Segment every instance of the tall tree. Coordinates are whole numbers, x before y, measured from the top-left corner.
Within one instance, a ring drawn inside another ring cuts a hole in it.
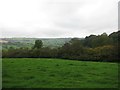
[[[37,40],[36,39],[35,44],[33,48],[35,49],[35,48],[39,49],[42,48],[43,44],[41,40]]]

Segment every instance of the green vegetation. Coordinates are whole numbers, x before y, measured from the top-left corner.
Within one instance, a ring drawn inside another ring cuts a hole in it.
[[[41,40],[37,40],[36,39],[35,44],[33,48],[33,49],[37,48],[35,49],[41,49],[43,45],[42,41]]]
[[[33,58],[3,58],[3,88],[117,88],[118,84],[118,64],[116,63],[94,62],[90,62],[76,61],[60,59],[55,59]]]
[[[73,39],[67,38],[48,39],[30,38],[8,38],[2,39],[4,42],[2,47],[3,69],[3,88],[117,88],[118,84],[118,67],[117,63],[120,58],[118,54],[120,51],[120,46],[117,44],[120,44],[120,31],[116,32],[114,32],[109,35],[108,34],[104,33],[100,35],[93,35],[87,36],[83,39],[77,38],[71,38]],[[91,61],[97,61],[95,62],[89,62]],[[89,61],[87,62],[84,61]]]
[[[67,59],[78,60],[89,61],[112,62],[118,62],[118,61],[120,58],[120,56],[118,55],[120,47],[118,44],[120,44],[120,33],[119,31],[111,34],[109,36],[105,33],[102,34],[97,36],[95,35],[91,35],[85,38],[86,39],[72,38],[70,41],[66,42],[61,46],[54,48],[50,47],[46,47],[45,48],[44,43],[42,40],[38,40],[40,39],[34,41],[34,45],[29,48],[24,47],[20,48],[14,48],[12,47],[7,49],[3,49],[2,56],[4,58],[58,58]]]
[[[2,48],[5,49],[7,49],[11,47],[16,48],[22,48],[20,47],[25,48],[25,47],[30,48],[34,46],[35,39],[36,40],[40,40],[38,39],[42,40],[43,44],[44,47],[48,47],[55,48],[61,46],[66,42],[69,42],[71,38],[3,38],[1,39],[9,42],[7,43],[3,43],[3,44]]]

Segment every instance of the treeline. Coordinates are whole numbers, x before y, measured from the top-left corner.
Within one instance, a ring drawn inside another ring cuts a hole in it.
[[[119,46],[120,40],[120,31],[117,32],[113,32],[112,34],[108,35],[105,33],[104,33],[100,35],[92,35],[88,36],[81,40],[78,38],[73,38],[67,43],[66,43],[62,46],[58,48],[43,47],[43,44],[41,40],[36,40],[34,46],[30,48],[32,49],[26,48],[21,48],[17,49],[13,48],[12,47],[7,50],[3,50],[2,53],[2,57],[5,58],[56,58],[71,59],[75,60],[92,61],[103,61],[116,62],[120,59],[119,54],[118,56],[120,50]]]

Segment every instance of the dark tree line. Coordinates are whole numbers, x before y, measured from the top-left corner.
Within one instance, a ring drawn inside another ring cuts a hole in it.
[[[120,59],[119,54],[118,56],[120,50],[119,46],[120,40],[120,31],[116,32],[114,32],[108,36],[106,33],[104,33],[100,35],[92,35],[88,36],[81,40],[78,38],[73,38],[67,43],[66,43],[61,47],[57,48],[43,47],[43,44],[41,40],[36,40],[34,45],[31,49],[27,48],[21,48],[17,49],[13,48],[12,47],[7,50],[3,50],[2,55],[3,58],[56,58],[71,59],[75,60],[92,61],[103,61],[116,62]]]

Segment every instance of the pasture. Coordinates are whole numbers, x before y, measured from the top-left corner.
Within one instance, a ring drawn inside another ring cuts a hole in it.
[[[3,78],[2,85],[3,83],[3,88],[117,88],[118,84],[118,64],[116,63],[98,62],[91,62],[79,61],[69,60],[59,59],[35,58],[3,58],[2,62]]]

